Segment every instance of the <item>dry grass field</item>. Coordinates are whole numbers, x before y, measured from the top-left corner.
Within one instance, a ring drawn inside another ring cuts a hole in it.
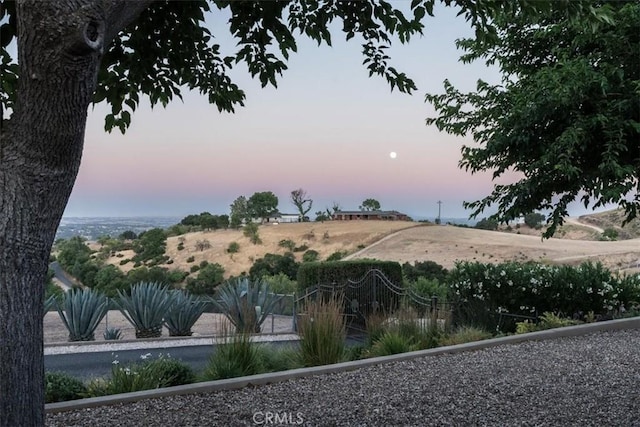
[[[545,263],[578,264],[586,260],[599,261],[614,271],[639,272],[637,267],[640,262],[640,238],[618,241],[596,241],[561,239],[555,238],[544,240],[539,236],[480,230],[450,226],[419,227],[408,231],[401,231],[378,242],[348,257],[349,259],[368,258],[397,261],[402,263],[429,260],[437,262],[447,268],[452,268],[457,260],[463,260],[496,263],[507,261],[536,261]]]
[[[319,222],[297,223],[267,224],[259,226],[258,232],[262,244],[254,244],[239,230],[222,230],[190,233],[180,236],[167,238],[167,248],[165,253],[173,260],[172,264],[162,266],[169,268],[178,268],[188,272],[190,267],[204,261],[221,264],[225,269],[225,276],[236,276],[243,272],[248,272],[254,261],[262,257],[267,253],[283,254],[289,250],[279,246],[281,240],[292,240],[297,247],[305,246],[319,253],[319,259],[323,260],[335,252],[353,253],[360,248],[370,245],[386,236],[399,230],[416,227],[418,223],[402,221],[329,221],[323,223]],[[107,261],[119,267],[125,272],[133,267],[133,262],[119,266],[120,260],[133,257],[133,251],[124,251]],[[227,250],[231,242],[239,243],[239,252],[228,254]],[[196,243],[205,241],[211,245],[208,249],[199,250]],[[294,252],[297,260],[301,261],[304,251]],[[183,242],[184,250],[178,250],[178,245]],[[186,261],[193,256],[193,262]]]

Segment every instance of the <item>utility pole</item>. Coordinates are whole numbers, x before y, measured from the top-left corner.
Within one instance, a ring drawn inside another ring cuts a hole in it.
[[[438,216],[436,220],[436,224],[441,224],[441,209],[442,201],[438,200],[440,201],[437,202],[439,206],[438,211]]]

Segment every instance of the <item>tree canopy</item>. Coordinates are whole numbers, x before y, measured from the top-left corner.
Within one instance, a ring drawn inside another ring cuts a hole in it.
[[[359,208],[363,210],[371,211],[380,210],[381,206],[380,202],[378,200],[371,198],[366,198],[362,203]]]
[[[264,192],[256,192],[247,201],[248,212],[251,218],[259,218],[264,221],[278,211],[278,199],[273,192],[269,191]]]
[[[636,217],[640,206],[640,51],[640,6],[639,2],[613,1],[604,5],[613,20],[595,23],[587,18],[571,19],[560,13],[534,17],[520,13],[495,20],[498,38],[483,41],[463,40],[458,43],[466,52],[462,61],[484,59],[489,64],[498,64],[503,75],[502,85],[490,85],[480,80],[474,93],[462,93],[445,80],[445,94],[426,96],[438,114],[426,122],[454,135],[472,135],[476,144],[463,147],[460,167],[473,172],[492,170],[494,178],[513,173],[518,177],[515,183],[495,185],[493,192],[482,200],[465,203],[465,207],[472,209],[474,218],[494,203],[499,211],[492,217],[505,222],[537,210],[549,210],[546,237],[552,236],[567,214],[567,204],[580,199],[587,208],[593,202],[593,209],[615,203],[625,209],[627,222]]]

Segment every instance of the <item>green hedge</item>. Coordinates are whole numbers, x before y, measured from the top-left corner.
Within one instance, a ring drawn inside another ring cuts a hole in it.
[[[372,269],[379,269],[389,281],[401,288],[403,283],[402,269],[400,264],[396,262],[369,260],[357,260],[355,261],[341,261],[304,263],[299,267],[297,279],[299,295],[304,295],[307,288],[323,285],[327,286],[335,283],[337,288],[344,287],[349,280],[354,281],[360,280]],[[370,303],[376,301],[380,310],[387,312],[393,311],[399,303],[397,295],[388,290],[386,286],[380,285],[376,287],[376,295],[371,295],[373,288],[367,287],[356,290],[350,289],[345,290],[345,313],[355,315],[352,321],[361,325],[374,308]],[[357,314],[351,310],[351,303],[354,299],[358,300],[359,306]]]

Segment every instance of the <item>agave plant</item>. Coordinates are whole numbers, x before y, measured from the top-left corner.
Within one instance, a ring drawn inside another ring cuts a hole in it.
[[[208,303],[196,296],[192,295],[180,290],[176,290],[172,292],[173,296],[173,303],[165,319],[165,325],[169,331],[169,336],[192,336],[191,328],[200,317],[204,311]]]
[[[262,323],[266,320],[267,315],[272,311],[277,301],[275,295],[269,292],[268,286],[265,282],[259,281],[252,282],[247,278],[239,278],[232,282],[228,282],[221,287],[218,292],[217,298],[214,303],[236,328],[236,332],[241,333],[247,333],[260,332]]]
[[[57,299],[55,295],[50,295],[49,297],[45,299],[44,305],[43,316],[44,316],[52,309],[57,306]]]
[[[69,341],[91,341],[95,340],[95,336],[94,332],[106,314],[108,309],[107,298],[103,295],[91,289],[88,288],[84,289],[70,289],[64,296],[62,304],[57,303],[57,310],[65,326],[69,332]]]
[[[132,286],[129,295],[118,290],[119,297],[114,302],[126,319],[134,326],[136,333],[136,338],[153,338],[161,336],[164,317],[169,310],[172,304],[173,296],[168,290],[167,286],[152,282],[141,282]]]
[[[108,341],[113,340],[120,340],[122,337],[122,332],[119,328],[115,328],[109,327],[110,328],[106,328],[105,332],[103,334],[104,339]]]

